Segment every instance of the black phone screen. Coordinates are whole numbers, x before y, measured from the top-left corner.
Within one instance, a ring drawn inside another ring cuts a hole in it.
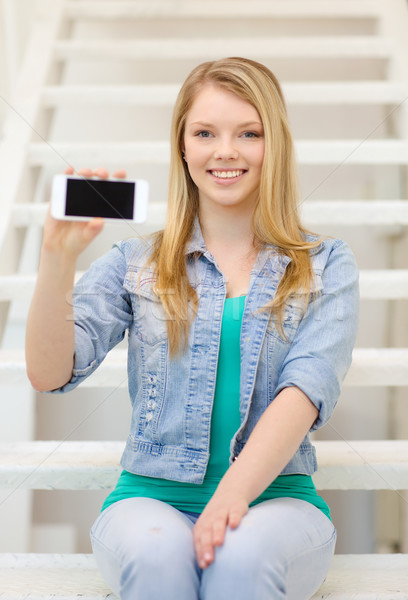
[[[110,181],[87,179],[67,179],[65,214],[67,216],[112,218],[121,219],[133,219],[135,188],[135,182]]]

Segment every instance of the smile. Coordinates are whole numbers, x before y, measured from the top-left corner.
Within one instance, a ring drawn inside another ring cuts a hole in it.
[[[231,170],[227,171],[223,170],[211,170],[210,173],[214,176],[221,179],[229,179],[233,178],[238,177],[247,171],[243,170]]]

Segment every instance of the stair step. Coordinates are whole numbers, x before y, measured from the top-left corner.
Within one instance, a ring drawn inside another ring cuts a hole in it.
[[[49,600],[54,597],[60,600],[113,600],[117,599],[109,590],[97,568],[94,556],[89,554],[1,554],[0,559],[0,577],[1,583],[0,600]],[[327,578],[321,587],[310,600],[350,600],[408,600],[408,555],[400,554],[370,554],[342,555],[334,555]]]
[[[408,386],[408,348],[356,348],[353,353],[353,361],[345,380],[345,385],[350,386]],[[84,387],[122,388],[127,387],[126,363],[127,349],[116,349],[109,353],[100,367],[80,385]],[[29,385],[26,373],[24,355],[24,351],[19,349],[2,350],[0,352],[0,384],[15,385],[19,384]]]
[[[302,217],[305,223],[309,227],[324,225],[369,226],[385,226],[408,225],[408,200],[367,200],[363,201],[353,200],[307,200],[300,203],[300,209]]]
[[[68,489],[72,490],[109,489],[113,487],[121,471],[119,463],[124,447],[124,442],[35,441],[34,442],[0,443],[0,488],[15,489]],[[408,441],[403,440],[353,441],[315,441],[318,464],[318,470],[313,477],[317,489],[356,490],[404,490],[408,489]]]
[[[372,269],[360,271],[360,293],[361,299],[401,299],[408,298],[408,270],[397,269],[383,270],[376,270]],[[36,280],[38,274],[16,274],[0,276],[0,301],[6,301],[21,300],[23,297],[29,299],[33,293]],[[78,280],[82,273],[77,271],[75,280]]]
[[[65,142],[33,143],[29,145],[29,162],[31,166],[46,166],[50,165],[64,169],[68,164],[100,164],[113,165],[158,164],[169,165],[170,147],[168,142],[162,141],[140,141],[136,142],[75,143]],[[408,141],[389,139],[379,140],[299,140],[295,142],[298,164],[303,165],[347,165],[370,164],[397,165],[408,163]]]
[[[76,554],[0,554],[0,579],[1,583],[0,600],[49,600],[53,599],[64,600],[117,600],[104,581],[96,565],[94,555]]]
[[[377,16],[378,10],[375,3],[364,0],[355,0],[347,2],[340,0],[308,0],[307,4],[302,0],[253,0],[249,3],[245,0],[225,0],[221,3],[217,0],[194,0],[180,0],[173,2],[166,0],[149,0],[134,2],[134,0],[96,1],[71,1],[67,3],[66,14],[72,19],[78,20],[89,19],[93,20],[114,19],[131,19],[156,18],[175,19],[197,17],[208,19],[216,19],[231,18],[231,13],[235,19],[239,18],[276,17],[288,19],[329,18],[371,18]]]
[[[206,60],[235,55],[262,58],[293,58],[300,59],[311,58],[315,59],[342,58],[389,59],[393,49],[393,40],[386,38],[368,36],[308,37],[250,38],[208,38],[180,39],[176,38],[125,40],[66,40],[55,42],[55,58],[59,60],[115,60],[155,60],[159,59],[170,60]]]
[[[389,226],[408,225],[408,200],[371,200],[363,201],[341,200],[308,200],[301,202],[300,207],[302,218],[309,228],[318,225],[381,226]],[[44,203],[18,203],[13,206],[13,224],[17,227],[27,227],[33,225],[39,226],[43,225],[48,205]],[[150,202],[148,208],[148,223],[149,229],[160,228],[164,226],[167,209],[166,203]],[[137,226],[137,231],[143,233],[143,227]]]
[[[281,85],[288,105],[300,105],[311,104],[315,105],[362,104],[397,104],[403,102],[408,94],[408,85],[402,82],[372,81],[360,82],[349,81],[345,82],[288,82]],[[167,85],[75,85],[49,86],[45,87],[42,95],[42,99],[44,107],[88,105],[111,104],[137,106],[173,106],[181,84],[169,84]]]

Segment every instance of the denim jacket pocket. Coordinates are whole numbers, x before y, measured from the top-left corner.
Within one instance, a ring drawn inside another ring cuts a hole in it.
[[[135,332],[139,337],[141,342],[152,346],[167,341],[167,318],[159,298],[154,289],[156,279],[151,269],[136,267],[131,267],[126,273],[123,286],[128,292],[132,308],[133,318],[133,327]]]
[[[277,315],[271,315],[267,328],[267,334],[279,339],[282,343],[290,344],[294,339],[296,332],[301,321],[310,304],[322,293],[323,285],[321,274],[315,273],[314,276],[313,289],[310,293],[307,306],[305,307],[304,295],[300,294],[293,294],[286,302],[282,311],[282,324],[280,328]]]

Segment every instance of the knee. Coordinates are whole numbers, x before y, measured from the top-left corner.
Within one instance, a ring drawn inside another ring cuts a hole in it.
[[[169,593],[179,580],[184,581],[190,586],[182,598],[193,598],[190,587],[196,585],[197,573],[191,528],[177,517],[167,519],[163,517],[147,518],[147,514],[142,518],[129,518],[124,526],[123,514],[117,515],[113,512],[94,527],[91,533],[92,543],[97,563],[105,579],[116,594],[123,598],[143,597],[143,590],[155,590],[155,597],[175,597]]]
[[[285,562],[285,558],[283,554],[281,540],[275,539],[270,539],[259,535],[259,529],[248,520],[242,522],[238,528],[233,530],[227,530],[223,545],[216,549],[216,560],[213,562],[223,568],[230,570],[232,569],[238,574],[250,570],[258,572],[265,568],[270,568],[271,564],[278,569],[284,569]]]
[[[251,536],[242,523],[236,530],[228,530],[223,545],[216,549],[215,559],[212,565],[203,572],[203,598],[214,600],[232,596],[236,598],[266,598],[281,599],[285,598],[286,578],[286,564],[278,541],[270,540],[267,549],[263,547],[265,541],[256,536]]]
[[[194,555],[193,541],[191,531],[186,527],[173,527],[171,523],[167,524],[162,522],[154,523],[132,523],[130,520],[128,526],[119,528],[115,530],[111,527],[103,532],[101,536],[100,532],[91,531],[91,537],[93,546],[98,548],[117,560],[123,566],[129,564],[140,565],[144,568],[155,568],[159,565],[174,564],[185,559],[190,555]]]

